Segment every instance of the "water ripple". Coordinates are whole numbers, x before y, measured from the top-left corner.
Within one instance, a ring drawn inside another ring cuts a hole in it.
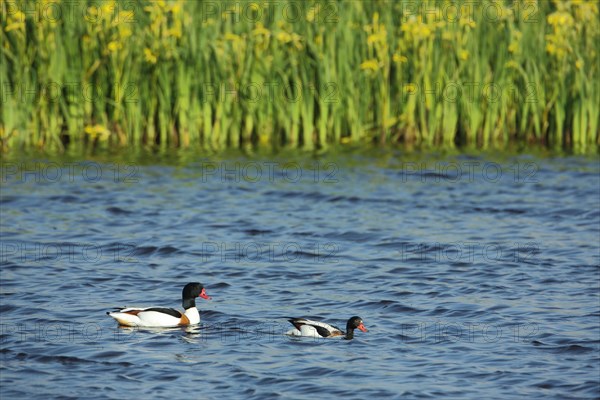
[[[241,182],[204,179],[198,159],[184,165],[138,165],[140,183],[104,182],[6,183],[1,187],[2,223],[0,299],[0,378],[2,398],[80,398],[85,397],[122,398],[124,392],[154,398],[178,398],[173,386],[200,398],[397,398],[598,398],[600,393],[599,256],[600,215],[596,187],[589,183],[599,175],[597,161],[571,158],[538,159],[517,155],[509,162],[536,162],[540,170],[537,184],[511,181],[451,182],[455,177],[429,170],[408,181],[401,167],[406,155],[375,160],[358,153],[339,160],[337,182]],[[181,285],[191,281],[202,281],[213,300],[196,299],[202,320],[200,326],[168,329],[119,328],[104,312],[123,305],[181,307]],[[343,327],[350,316],[360,315],[370,332],[355,332],[355,340],[292,338],[283,334],[292,327],[285,316],[309,317]],[[479,156],[459,155],[459,159],[482,160]],[[265,248],[269,251],[251,252],[247,248]]]

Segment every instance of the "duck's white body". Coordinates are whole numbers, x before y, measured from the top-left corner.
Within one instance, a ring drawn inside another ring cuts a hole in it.
[[[196,307],[192,307],[186,310],[183,314],[176,310],[172,309],[163,309],[153,307],[149,308],[127,308],[107,314],[118,321],[120,325],[128,326],[147,327],[173,327],[185,325],[196,324],[200,323],[200,316]],[[169,310],[171,311],[168,313],[164,311]],[[175,316],[179,313],[179,317]]]
[[[327,323],[300,318],[295,318],[288,320],[296,327],[286,332],[287,335],[296,336],[320,338],[340,336],[345,335],[340,329]]]
[[[170,327],[183,326],[197,324],[200,322],[200,316],[194,300],[198,297],[208,300],[212,299],[206,293],[205,289],[201,283],[197,282],[190,282],[183,288],[182,295],[182,305],[185,310],[183,313],[171,308],[154,307],[146,308],[139,308],[135,307],[125,308],[121,308],[107,314],[116,320],[120,325],[138,327]]]

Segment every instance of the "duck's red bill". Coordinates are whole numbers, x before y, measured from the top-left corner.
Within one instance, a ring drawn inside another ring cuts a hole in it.
[[[357,328],[362,331],[364,332],[368,332],[368,330],[364,325],[362,322]]]
[[[200,297],[207,300],[211,300],[211,297],[207,295],[205,290],[204,287],[199,295],[199,297]]]

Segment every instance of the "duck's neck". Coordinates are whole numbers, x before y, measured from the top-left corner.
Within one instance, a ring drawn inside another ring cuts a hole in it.
[[[193,307],[195,308],[196,307],[195,298],[184,298],[182,301],[182,307],[186,310]]]
[[[353,339],[354,335],[354,329],[347,329],[347,330],[346,334],[344,338],[347,340],[349,340]]]

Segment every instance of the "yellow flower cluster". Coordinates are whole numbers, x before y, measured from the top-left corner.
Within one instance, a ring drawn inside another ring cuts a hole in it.
[[[387,38],[387,33],[385,25],[379,22],[379,15],[376,11],[373,16],[372,24],[369,24],[364,27],[365,31],[368,33],[367,42],[370,45],[381,43],[385,43]]]
[[[470,60],[471,55],[468,49],[468,42],[473,38],[472,31],[477,28],[477,24],[469,13],[459,7],[454,6],[441,9],[436,7],[431,8],[423,15],[407,15],[399,28],[402,33],[402,39],[399,43],[397,52],[393,56],[394,62],[406,62],[414,53],[417,60],[424,60],[424,55],[432,42],[441,39],[444,47],[450,49],[454,49],[457,58],[462,61]]]
[[[434,29],[431,25],[423,21],[422,16],[411,16],[408,21],[401,26],[401,31],[404,32],[406,38],[409,40],[418,42],[428,38],[433,34]]]
[[[291,43],[296,49],[301,50],[303,47],[302,43],[301,38],[298,34],[294,33],[289,33],[284,31],[280,31],[277,35],[277,40],[281,43],[286,44]]]
[[[380,67],[380,63],[375,59],[370,59],[365,61],[360,64],[360,69],[363,70],[373,71],[373,72],[377,71]]]
[[[158,59],[156,55],[154,54],[150,48],[145,48],[144,51],[144,55],[145,59],[148,63],[155,64],[156,64]]]
[[[253,29],[252,34],[255,36],[261,36],[270,37],[271,33],[268,29],[267,30],[261,22],[259,22],[258,24],[257,22],[255,29]]]
[[[574,20],[572,16],[567,12],[562,11],[558,11],[551,14],[547,16],[547,21],[549,25],[556,29],[560,27],[570,27],[574,25]]]
[[[564,59],[572,50],[570,44],[573,31],[570,29],[574,24],[574,17],[566,11],[557,11],[547,16],[547,22],[552,28],[553,33],[546,35],[546,52],[558,60]]]
[[[276,34],[276,39],[282,44],[291,44],[295,49],[299,50],[303,50],[302,37],[292,31],[292,27],[280,20],[277,25],[280,30]]]
[[[255,44],[255,49],[258,51],[263,51],[269,48],[271,36],[271,31],[264,26],[262,22],[257,22],[255,28],[251,31],[251,35],[253,39],[253,43]]]
[[[385,24],[381,23],[379,14],[376,11],[373,15],[371,24],[367,24],[364,29],[367,34],[368,54],[369,58],[360,64],[360,69],[370,73],[375,72],[382,68],[387,71],[387,67],[389,63],[389,47],[387,37],[387,32]]]
[[[572,0],[574,8],[574,14],[577,20],[580,21],[594,22],[598,20],[599,9],[599,5],[597,1],[589,0]]]
[[[513,54],[517,54],[520,53],[522,34],[519,30],[513,29],[511,29],[511,39],[508,48],[509,53]]]
[[[163,0],[158,0],[143,8],[144,10],[149,15],[150,19],[149,31],[151,40],[144,49],[144,56],[146,61],[151,64],[156,64],[160,57],[167,59],[173,58],[175,51],[177,41],[183,37],[184,17],[182,11],[184,4],[184,0],[167,1]]]
[[[394,53],[392,57],[392,60],[397,63],[406,63],[408,62],[408,58],[399,54],[400,53]]]
[[[294,32],[291,25],[282,21],[278,21],[276,27],[266,27],[263,22],[258,21],[248,32],[238,34],[227,30],[229,26],[225,27],[226,31],[216,40],[215,49],[219,57],[231,58],[242,62],[245,56],[245,51],[247,46],[251,46],[255,52],[263,52],[268,50],[271,46],[278,45],[285,47],[288,51],[301,51],[304,47],[304,40],[302,36]],[[266,61],[269,56],[260,58]],[[209,22],[212,24],[217,22]]]
[[[91,139],[94,139],[99,138],[99,140],[103,141],[107,139],[111,135],[111,131],[99,124],[95,124],[97,125],[86,125],[84,128],[84,132],[89,135],[90,135]]]
[[[179,0],[175,3],[167,3],[163,0],[159,0],[143,8],[150,16],[151,20],[150,29],[156,38],[168,38],[170,37],[181,38],[183,25],[182,19],[177,17],[181,12],[183,0]]]
[[[21,31],[25,31],[25,14],[19,10],[18,10],[13,13],[8,13],[6,24],[6,27],[4,28],[5,32],[9,32],[14,30]]]
[[[584,57],[589,57],[594,58],[597,50],[597,40],[591,39],[599,34],[599,25],[598,21],[599,7],[597,1],[577,0],[552,0],[557,10],[546,17],[546,21],[551,30],[551,32],[545,36],[546,42],[545,50],[554,60],[562,62],[566,61],[578,70],[582,70],[585,66]],[[584,46],[577,48],[573,48],[574,43],[578,43]]]

